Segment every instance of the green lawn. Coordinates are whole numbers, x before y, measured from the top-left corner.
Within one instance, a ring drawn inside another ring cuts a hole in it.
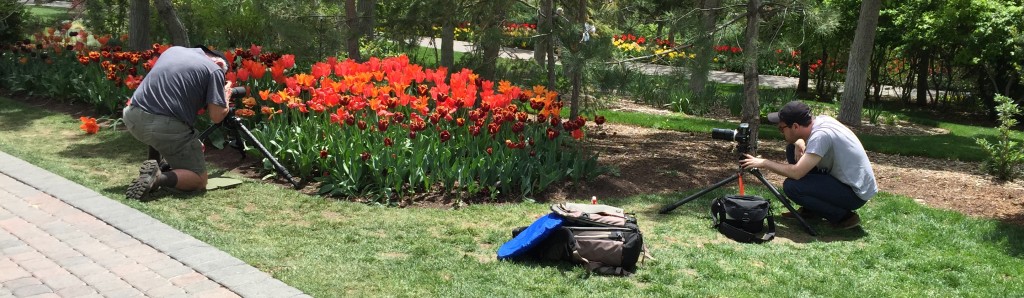
[[[58,8],[42,6],[28,5],[27,6],[29,13],[39,18],[46,19],[54,19],[65,16],[69,10],[62,8]]]
[[[726,188],[682,206],[666,216],[657,214],[658,208],[682,198],[687,193],[602,199],[603,203],[622,206],[637,213],[648,245],[656,260],[648,260],[633,278],[588,276],[580,267],[546,264],[529,264],[495,261],[495,250],[510,237],[512,227],[528,225],[533,219],[548,212],[546,203],[532,203],[475,205],[455,210],[380,207],[303,195],[282,187],[247,179],[241,187],[194,196],[173,195],[148,203],[123,200],[122,194],[145,155],[145,148],[125,132],[104,127],[98,135],[86,135],[78,129],[78,118],[49,112],[0,97],[0,149],[118,200],[237,257],[314,296],[432,296],[685,297],[704,296],[753,297],[893,297],[1018,297],[1024,290],[1024,228],[924,207],[905,197],[883,193],[862,208],[863,230],[837,231],[820,222],[813,223],[823,236],[811,238],[793,221],[780,220],[779,239],[763,245],[738,244],[711,230],[707,207],[711,197],[736,192]],[[666,129],[705,131],[728,124],[696,118],[664,117],[652,122]],[[638,122],[641,116],[609,113],[609,121]],[[903,146],[945,150],[909,140]],[[762,189],[747,190],[766,197]]]

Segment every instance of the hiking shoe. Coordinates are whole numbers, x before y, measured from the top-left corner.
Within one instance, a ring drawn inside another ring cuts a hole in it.
[[[160,168],[156,160],[146,160],[139,169],[139,176],[131,183],[126,192],[127,199],[140,200],[147,194],[156,188],[155,184],[161,173]]]
[[[858,214],[852,211],[846,218],[837,223],[831,223],[831,227],[838,229],[850,229],[859,226],[861,221]]]
[[[796,213],[800,215],[803,219],[808,220],[813,219],[817,219],[822,218],[815,213],[803,207],[801,207],[796,210]],[[797,219],[796,214],[787,211],[787,212],[780,213],[782,217],[792,219]]]

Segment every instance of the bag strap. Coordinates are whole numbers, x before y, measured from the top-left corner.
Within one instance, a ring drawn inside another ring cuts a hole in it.
[[[724,217],[724,211],[721,207],[721,202],[717,199],[712,203],[711,214],[714,227],[716,227],[718,231],[730,238],[740,242],[751,243],[762,243],[770,241],[774,239],[776,232],[776,225],[774,221],[774,217],[772,212],[769,208],[769,213],[767,217],[768,223],[768,231],[760,237],[741,229],[719,219]]]
[[[776,225],[774,221],[774,216],[771,210],[769,208],[769,213],[767,218],[768,224],[768,230],[761,238],[762,242],[765,242],[773,240],[775,236],[776,232]]]

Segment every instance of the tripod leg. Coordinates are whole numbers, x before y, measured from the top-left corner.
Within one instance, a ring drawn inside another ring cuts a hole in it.
[[[785,195],[780,192],[768,181],[764,178],[761,172],[757,169],[751,169],[750,172],[775,195],[780,202],[796,217],[801,224],[807,231],[811,236],[817,236],[817,234],[809,224],[805,220],[794,208],[791,203]]]
[[[300,189],[301,187],[295,180],[292,176],[270,153],[259,141],[255,139],[250,130],[245,126],[239,122],[237,124],[238,128],[245,136],[272,164],[275,168],[279,175],[283,176],[296,189]]]
[[[216,123],[212,125],[202,132],[198,138],[200,141],[204,141],[211,133],[222,126],[223,122],[223,121],[219,123]]]
[[[688,202],[693,200],[705,194],[726,184],[736,180],[739,178],[739,175],[737,174],[722,180],[717,183],[694,194],[684,199],[663,208],[659,210],[659,214],[665,214]]]

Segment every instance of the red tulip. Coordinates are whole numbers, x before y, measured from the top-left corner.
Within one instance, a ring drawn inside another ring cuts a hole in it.
[[[445,142],[451,139],[451,135],[449,131],[445,130],[444,130],[440,132],[440,138],[441,142]]]

